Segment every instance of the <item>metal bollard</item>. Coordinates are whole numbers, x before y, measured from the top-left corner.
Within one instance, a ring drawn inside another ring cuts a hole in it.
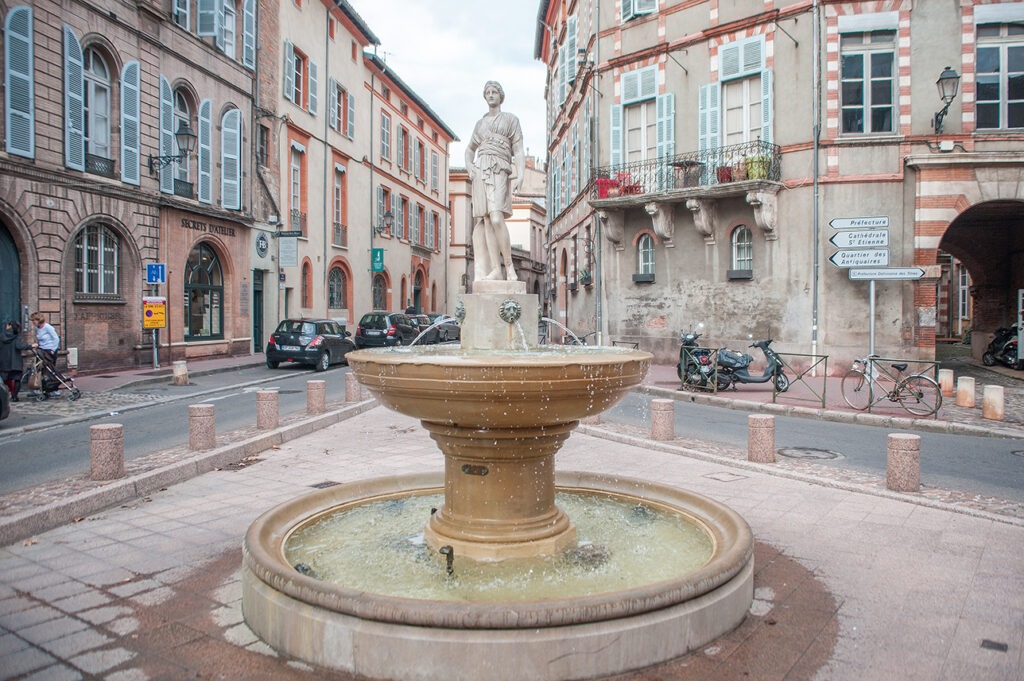
[[[892,491],[905,492],[920,492],[920,436],[911,434],[888,434],[888,444],[886,486]]]
[[[307,380],[307,412],[312,415],[323,414],[326,410],[326,381],[322,380]]]
[[[188,406],[189,414],[189,445],[191,450],[198,451],[211,449],[216,446],[215,415],[215,404],[197,404]]]
[[[940,369],[938,373],[938,380],[942,396],[945,397],[949,397],[953,396],[954,390],[954,373],[952,369]]]
[[[775,431],[774,416],[770,415],[753,414],[748,416],[748,460],[753,462],[766,463],[775,463]]]
[[[112,480],[124,477],[124,424],[99,424],[90,427],[90,479],[95,481]]]
[[[975,379],[972,377],[962,377],[957,380],[956,403],[957,406],[970,407],[975,407]]]
[[[983,390],[982,417],[987,419],[994,420],[1004,420],[1004,387],[997,385],[984,385]]]
[[[256,396],[256,421],[258,430],[270,430],[278,427],[279,423],[279,392],[276,390],[258,390]]]
[[[651,439],[656,440],[671,440],[675,438],[674,427],[674,400],[670,399],[651,399]]]
[[[361,394],[362,396],[361,386],[353,373],[349,373],[345,375],[346,397],[346,402],[357,402],[361,401]]]
[[[184,360],[173,361],[172,370],[172,384],[181,386],[189,384],[189,380],[187,366],[187,362]]]

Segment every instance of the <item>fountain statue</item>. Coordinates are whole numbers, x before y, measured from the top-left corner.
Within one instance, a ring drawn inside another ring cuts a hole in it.
[[[276,650],[313,663],[375,678],[468,681],[568,680],[608,676],[682,655],[738,626],[752,603],[753,541],[748,525],[729,508],[699,495],[651,482],[578,472],[555,473],[555,454],[583,418],[606,410],[642,381],[652,357],[648,352],[605,347],[539,345],[538,302],[514,276],[502,206],[512,183],[523,176],[514,159],[522,153],[518,120],[500,111],[503,94],[497,83],[487,83],[484,93],[490,111],[475,128],[466,159],[474,182],[474,214],[489,243],[474,250],[487,264],[476,268],[472,291],[460,300],[461,345],[358,350],[346,356],[353,373],[383,405],[419,420],[445,456],[444,473],[372,480],[316,491],[268,511],[251,526],[244,543],[243,613],[250,628]],[[336,565],[335,559],[379,553],[385,567]],[[646,565],[621,559],[664,549]],[[646,542],[644,552],[630,551],[632,541]],[[366,550],[355,545],[369,537]],[[393,517],[397,529],[384,529]]]

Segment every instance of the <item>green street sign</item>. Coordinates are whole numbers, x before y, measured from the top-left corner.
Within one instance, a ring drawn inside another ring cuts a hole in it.
[[[372,265],[372,272],[384,272],[384,248],[372,248],[372,255],[371,259]]]

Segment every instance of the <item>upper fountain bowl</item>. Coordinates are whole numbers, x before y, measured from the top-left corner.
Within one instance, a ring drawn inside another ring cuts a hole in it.
[[[617,402],[633,387],[640,384],[650,365],[652,354],[642,351],[612,347],[572,346],[542,346],[525,351],[466,350],[457,346],[412,347],[408,348],[358,350],[348,354],[346,359],[361,383],[383,403],[401,413],[429,422],[465,427],[540,427],[570,422],[602,412]]]

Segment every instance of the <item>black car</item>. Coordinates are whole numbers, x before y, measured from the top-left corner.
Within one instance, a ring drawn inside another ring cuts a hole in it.
[[[438,327],[431,328],[432,321],[429,315],[425,314],[410,315],[418,328],[419,333],[423,333],[419,340],[419,344],[436,344],[440,342],[440,332]]]
[[[269,368],[277,368],[282,361],[312,365],[318,371],[325,371],[333,363],[346,363],[346,354],[355,349],[355,344],[351,339],[351,335],[342,324],[332,320],[320,319],[286,319],[281,322],[269,338],[266,349],[266,363]]]
[[[357,326],[355,337],[355,343],[358,348],[390,346],[411,344],[419,333],[419,327],[408,314],[393,312],[374,311],[363,315]]]
[[[457,341],[461,339],[461,330],[458,323],[455,319],[439,313],[432,313],[428,314],[432,324],[436,322],[442,317],[448,317],[438,328],[439,332],[439,342]]]

